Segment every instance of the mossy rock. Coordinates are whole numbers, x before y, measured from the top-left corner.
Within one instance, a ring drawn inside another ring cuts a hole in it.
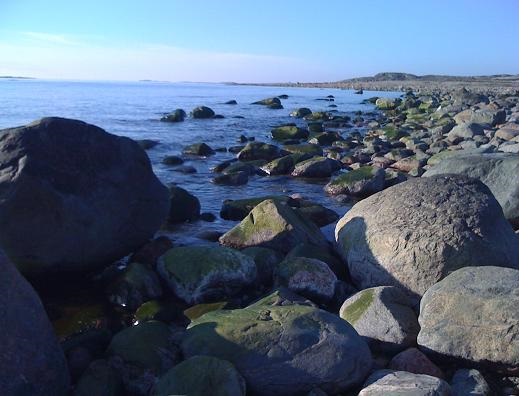
[[[235,295],[241,289],[250,285],[256,280],[257,270],[253,259],[233,249],[216,246],[187,246],[172,248],[159,259],[157,269],[161,276],[172,290],[175,295],[190,304],[195,304],[205,302],[216,301]]]
[[[187,116],[186,112],[182,109],[176,109],[176,110],[168,114],[164,115],[161,119],[161,121],[166,122],[180,122],[184,121],[185,117]]]
[[[257,302],[244,309],[215,311],[208,313],[191,323],[184,336],[181,345],[184,356],[188,358],[193,356],[206,355],[229,361],[237,368],[246,381],[248,393],[258,395],[277,395],[281,396],[305,394],[317,386],[331,394],[339,393],[361,383],[370,370],[372,362],[370,352],[366,344],[349,324],[335,315],[313,307],[295,304],[271,306]]]
[[[280,126],[272,129],[271,134],[273,139],[277,140],[298,139],[304,139],[308,137],[309,133],[306,129],[300,128],[296,126],[284,125],[285,126]]]
[[[283,260],[285,255],[272,249],[260,247],[250,247],[242,250],[242,253],[248,255],[253,258],[257,267],[258,277],[260,282],[266,285],[270,284],[272,279],[273,272],[277,264]]]
[[[164,323],[157,321],[148,321],[125,329],[114,335],[107,351],[108,356],[116,355],[120,357],[126,362],[143,369],[149,369],[158,373],[162,371],[164,351],[170,350],[169,340],[171,333],[169,327]]]
[[[398,140],[402,138],[403,137],[408,135],[408,133],[402,130],[397,128],[393,125],[387,125],[381,130],[383,130],[383,134],[387,139],[392,140]]]
[[[325,157],[321,157],[317,156],[303,161],[296,164],[294,169],[292,172],[292,176],[296,177],[311,178],[325,178],[329,177],[336,171],[340,168],[340,163],[332,159]]]
[[[67,339],[72,336],[94,329],[98,329],[107,325],[108,319],[107,313],[104,305],[99,303],[90,303],[81,305],[68,304],[60,308],[62,311],[60,318],[52,322],[57,337],[61,340]]]
[[[295,153],[278,158],[262,166],[260,169],[270,176],[275,175],[283,175],[291,173],[297,163],[309,158],[310,158],[310,154]]]
[[[220,216],[226,220],[234,220],[239,221],[245,218],[251,211],[255,207],[262,202],[266,200],[271,199],[281,202],[289,203],[293,201],[290,197],[283,195],[269,195],[271,196],[266,196],[251,198],[235,200],[226,200],[224,201],[220,212]]]
[[[383,169],[371,166],[364,166],[341,175],[331,180],[324,188],[328,194],[333,195],[345,194],[360,197],[365,197],[380,191],[384,188],[384,173]]]
[[[294,145],[284,145],[283,148],[284,150],[293,154],[306,154],[322,156],[323,155],[323,151],[321,147],[319,145],[315,144],[298,144]]]
[[[237,157],[240,161],[244,161],[265,160],[270,161],[281,156],[282,154],[280,150],[277,146],[268,144],[261,142],[249,142],[243,149],[239,151]]]
[[[209,146],[205,143],[196,143],[185,147],[182,151],[182,153],[186,155],[201,156],[210,156],[215,154],[215,151]]]
[[[273,98],[268,98],[258,101],[251,103],[252,104],[262,105],[266,106],[275,105],[281,105],[281,102],[279,98],[277,97],[271,97]]]
[[[197,319],[206,313],[217,310],[222,309],[227,305],[227,302],[223,301],[222,302],[204,303],[195,305],[186,309],[183,314],[191,321]]]
[[[196,108],[191,112],[191,116],[196,119],[206,119],[215,117],[215,112],[210,108],[206,106],[200,106]]]
[[[169,323],[181,318],[181,310],[175,303],[162,301],[158,300],[152,300],[144,303],[136,310],[134,317],[136,322],[139,323],[146,322],[152,320],[163,321],[161,322]]]
[[[312,111],[308,108],[301,107],[303,108],[299,108],[291,112],[290,115],[292,117],[298,118],[302,118],[312,113]]]
[[[227,361],[208,356],[194,356],[178,364],[162,376],[154,387],[150,395],[155,396],[184,395],[189,396],[245,396],[246,392],[245,380],[231,363]]]
[[[316,245],[326,246],[327,241],[316,225],[295,212],[294,210],[284,203],[276,200],[265,200],[258,205],[236,226],[222,236],[219,240],[221,244],[239,249],[254,246],[268,247],[286,253],[298,244],[304,242]]]
[[[308,123],[308,129],[310,133],[320,133],[324,132],[324,127],[322,122],[312,122]]]
[[[317,145],[325,146],[329,146],[330,145],[334,142],[336,141],[343,140],[343,139],[338,132],[323,132],[323,133],[312,135],[310,138],[309,143]]]
[[[330,113],[328,112],[318,111],[320,112],[312,112],[312,114],[305,116],[304,119],[311,121],[327,121],[331,119],[332,118]]]
[[[369,308],[374,300],[374,290],[368,289],[362,292],[353,303],[349,304],[344,308],[340,314],[340,318],[341,317],[351,324],[354,325],[362,316]]]

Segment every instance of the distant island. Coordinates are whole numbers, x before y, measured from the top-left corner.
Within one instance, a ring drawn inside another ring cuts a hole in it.
[[[0,76],[0,79],[35,79],[34,77],[20,76]]]
[[[368,77],[361,77],[353,78],[332,82],[317,82],[303,83],[299,82],[243,84],[235,84],[238,85],[248,85],[294,87],[325,88],[354,89],[359,90],[394,91],[404,91],[408,90],[423,91],[432,91],[457,89],[462,87],[478,91],[501,91],[506,90],[515,91],[519,89],[519,75],[502,74],[483,76],[460,76],[438,75],[423,75],[421,76],[407,73],[395,72],[384,72]]]

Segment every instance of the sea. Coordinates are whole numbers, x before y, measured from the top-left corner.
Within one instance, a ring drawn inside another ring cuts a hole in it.
[[[366,91],[357,95],[353,90],[241,85],[213,83],[175,83],[150,81],[132,82],[60,81],[32,79],[0,79],[0,129],[24,125],[43,117],[54,116],[78,119],[98,126],[110,133],[137,139],[150,139],[160,142],[148,152],[155,173],[163,183],[182,187],[199,198],[202,212],[211,212],[217,217],[214,222],[197,221],[164,229],[161,233],[168,236],[178,245],[208,243],[199,236],[205,231],[225,232],[237,223],[221,219],[219,215],[223,200],[238,199],[278,194],[297,194],[321,204],[343,215],[350,208],[350,204],[340,203],[325,194],[323,188],[328,180],[303,180],[285,176],[251,176],[248,184],[241,186],[223,186],[210,183],[214,174],[211,169],[221,162],[235,157],[229,152],[218,152],[212,157],[186,160],[185,165],[195,166],[197,173],[183,174],[161,163],[164,156],[181,154],[182,147],[193,143],[204,142],[216,149],[240,145],[239,136],[253,137],[258,141],[273,143],[270,132],[274,126],[294,122],[299,126],[305,126],[307,122],[289,117],[291,111],[300,107],[307,107],[314,111],[337,110],[336,115],[348,115],[354,118],[357,111],[372,112],[376,108],[371,104],[362,104],[362,100],[376,96],[398,97],[402,92],[382,92]],[[160,117],[180,107],[188,113],[201,104],[209,107],[226,118],[204,120],[188,118],[180,123],[161,122]],[[265,98],[288,94],[282,101],[284,109],[274,110],[251,103]],[[323,227],[323,232],[331,241],[335,224]],[[366,129],[353,127],[340,130],[344,135],[355,130],[363,133]],[[334,102],[324,100],[329,94],[334,96]],[[237,100],[237,105],[224,104],[230,100]],[[338,107],[329,108],[332,103]]]

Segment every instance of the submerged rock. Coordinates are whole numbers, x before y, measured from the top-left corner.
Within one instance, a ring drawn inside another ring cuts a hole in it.
[[[0,145],[0,220],[0,244],[11,259],[23,273],[40,273],[48,271],[64,271],[87,270],[101,267],[128,254],[146,243],[166,219],[169,208],[168,191],[155,176],[146,153],[132,139],[112,135],[97,127],[80,121],[60,118],[45,118],[25,126],[3,130]]]
[[[241,223],[223,235],[220,239],[221,244],[239,249],[252,246],[259,246],[272,248],[286,254],[299,243],[309,243],[320,246],[325,246],[328,242],[317,226],[297,213],[287,205],[275,200],[265,200],[256,206],[241,222]]]
[[[215,154],[215,152],[210,146],[205,143],[196,143],[191,145],[190,145],[183,148],[182,153],[186,155],[200,156],[204,157],[205,156],[210,156]]]
[[[239,172],[230,173],[216,176],[211,180],[215,184],[223,185],[236,186],[243,185],[248,183],[249,179],[248,173],[244,171],[237,171]]]
[[[291,117],[300,118],[302,118],[312,113],[312,112],[309,108],[305,108],[303,107],[292,111],[290,114]]]
[[[519,270],[497,267],[485,266],[483,267],[468,267],[457,270],[427,290],[421,301],[419,320],[421,328],[418,338],[418,343],[425,352],[440,358],[449,359],[476,366],[489,367],[497,371],[510,372],[517,372],[519,363]]]
[[[164,115],[161,119],[161,121],[166,122],[180,122],[184,121],[185,117],[187,116],[186,112],[182,109],[176,109],[176,110],[168,114]]]
[[[26,395],[45,396],[52,395],[63,396],[67,395],[70,381],[66,360],[47,315],[37,294],[30,285],[0,251],[0,310],[2,317],[0,324],[0,329],[2,336],[2,345],[0,355],[0,390],[3,395]]]
[[[213,357],[207,356],[194,356],[180,363],[171,369],[161,377],[151,392],[152,396],[188,395],[235,396],[246,396],[246,388],[244,379],[230,362]]]
[[[335,233],[340,253],[347,262],[352,279],[362,288],[384,285],[391,285],[402,288],[417,302],[420,296],[430,287],[454,270],[466,266],[492,265],[518,267],[518,241],[511,227],[503,216],[502,209],[488,189],[478,180],[456,175],[440,176],[417,178],[398,184],[357,203],[337,224]]]
[[[188,246],[173,248],[160,257],[157,268],[160,275],[166,282],[176,296],[191,304],[211,301],[233,296],[245,287],[250,286],[257,278],[257,269],[254,260],[250,257],[232,249],[215,246]]]
[[[206,355],[230,361],[239,371],[246,381],[249,393],[257,395],[304,395],[316,386],[330,393],[338,393],[362,382],[369,371],[372,363],[369,349],[353,328],[333,314],[309,306],[297,305],[278,305],[258,302],[246,308],[228,311],[224,310],[207,313],[191,324],[184,336],[181,347],[186,358],[198,355]]]
[[[196,119],[204,119],[211,118],[215,117],[215,112],[210,108],[206,106],[198,106],[200,107],[196,107],[191,113],[191,116]]]

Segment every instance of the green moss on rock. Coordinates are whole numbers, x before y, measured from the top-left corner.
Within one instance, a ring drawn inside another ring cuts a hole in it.
[[[361,292],[361,296],[353,303],[346,307],[342,312],[341,317],[353,325],[356,321],[360,319],[363,314],[365,313],[372,303],[374,299],[374,290],[366,290]]]

